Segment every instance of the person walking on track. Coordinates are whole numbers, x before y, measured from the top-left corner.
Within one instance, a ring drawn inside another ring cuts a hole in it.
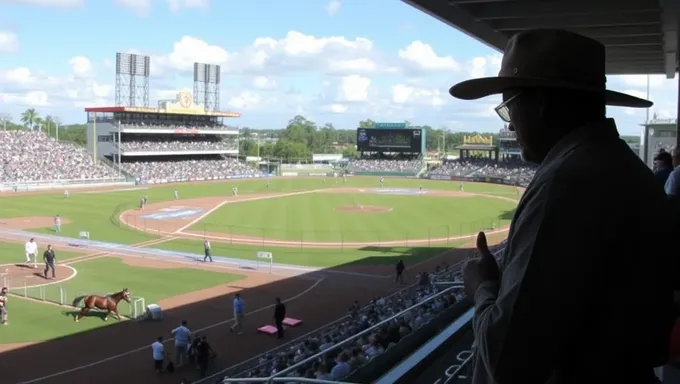
[[[181,321],[181,325],[170,332],[174,338],[175,346],[176,359],[175,364],[177,368],[181,367],[184,362],[187,358],[188,347],[190,343],[191,339],[191,332],[187,325],[188,324],[186,320]]]
[[[44,276],[47,280],[48,276],[48,271],[52,270],[51,271],[51,280],[56,278],[55,266],[55,262],[56,258],[55,253],[51,245],[48,245],[43,255],[43,259],[45,263]]]
[[[399,261],[396,266],[396,276],[395,283],[403,283],[403,273],[405,269],[405,264],[404,266],[403,260],[399,260]]]
[[[7,287],[3,287],[0,291],[0,314],[1,324],[4,325],[8,325],[8,319],[7,302],[8,296],[7,298],[8,289]]]
[[[31,260],[32,259],[33,264],[33,268],[37,268],[37,263],[36,259],[38,251],[38,247],[36,243],[35,242],[34,238],[32,238],[27,242],[25,244],[25,254],[26,258],[25,262],[26,266],[30,266]]]
[[[161,373],[163,369],[163,365],[165,356],[165,352],[163,342],[163,337],[158,337],[156,341],[151,345],[152,352],[152,356],[154,361],[154,368],[157,373]]]
[[[230,327],[230,331],[233,332],[236,330],[239,334],[243,334],[243,326],[242,324],[244,316],[244,302],[241,297],[240,293],[236,293],[233,303],[234,324]]]
[[[275,303],[274,318],[277,330],[277,338],[280,339],[284,337],[284,333],[283,322],[286,316],[286,306],[282,303],[281,299],[277,297],[275,300],[276,304]]]
[[[211,261],[209,262],[213,262],[213,260],[211,256],[211,246],[210,242],[206,239],[204,242],[204,257],[203,262],[207,262],[208,259]]]

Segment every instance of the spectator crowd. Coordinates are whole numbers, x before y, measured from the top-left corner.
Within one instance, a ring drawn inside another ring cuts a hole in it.
[[[420,171],[424,165],[423,160],[419,159],[368,159],[360,158],[350,160],[348,164],[347,170],[351,172],[411,172],[416,173]]]
[[[231,379],[238,378],[268,377],[301,362],[321,352],[326,351],[321,357],[305,364],[285,374],[284,377],[298,377],[334,381],[340,380],[396,345],[401,340],[436,318],[438,314],[450,307],[465,297],[462,289],[455,289],[413,309],[387,323],[377,327],[367,334],[336,347],[340,343],[432,297],[445,288],[435,284],[438,281],[462,281],[461,263],[450,266],[445,264],[438,266],[430,273],[422,273],[416,276],[414,284],[386,297],[378,297],[373,299],[362,308],[357,301],[350,309],[346,317],[326,327],[316,330],[313,334],[277,348],[233,368],[227,374]],[[501,244],[491,250],[497,254],[505,245]]]
[[[490,177],[503,179],[510,184],[516,184],[526,186],[533,178],[537,167],[531,164],[518,160],[505,160],[498,162],[494,160],[486,158],[468,158],[445,162],[440,166],[429,171],[429,175],[464,177]]]
[[[95,164],[91,157],[84,148],[69,143],[59,142],[40,131],[0,131],[0,163],[2,167],[0,174],[0,183],[57,180],[74,180],[114,178],[119,176],[117,171],[104,164]]]
[[[222,140],[218,137],[214,136],[176,136],[171,140],[156,136],[152,139],[121,141],[121,149],[125,151],[169,152],[170,151],[209,151],[232,150],[238,150],[238,142],[235,140]]]
[[[153,129],[164,130],[185,131],[208,130],[237,130],[237,128],[233,128],[222,125],[193,125],[184,124],[181,122],[168,122],[167,124],[163,124],[146,122],[140,122],[138,123],[121,123],[120,125],[121,129]]]
[[[186,180],[194,178],[197,179],[219,179],[236,176],[247,176],[259,174],[259,171],[241,162],[234,158],[221,158],[208,160],[200,159],[128,162],[123,162],[122,167],[127,173],[143,181],[162,180]]]

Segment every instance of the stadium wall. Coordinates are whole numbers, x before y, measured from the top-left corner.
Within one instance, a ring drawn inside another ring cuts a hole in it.
[[[145,180],[137,179],[135,183],[137,185],[147,185],[160,184],[177,183],[184,182],[207,181],[213,181],[235,179],[242,179],[263,178],[274,175],[269,175],[265,173],[254,175],[238,175],[222,177],[198,178],[188,178],[166,179],[157,179]]]
[[[131,186],[135,184],[134,182],[126,181],[126,178],[123,177],[119,178],[91,179],[57,180],[34,181],[24,182],[8,182],[0,184],[0,191],[10,191],[21,192],[41,190],[60,189],[70,189],[87,188],[113,186]]]
[[[477,176],[469,177],[461,176],[439,175],[429,175],[425,177],[428,179],[435,180],[465,181],[468,182],[480,182],[498,184],[507,185],[522,186],[518,183],[510,182],[503,178],[493,177]]]
[[[354,175],[359,176],[368,176],[389,177],[407,177],[411,178],[417,176],[417,172],[390,172],[370,171],[358,171],[353,173]]]

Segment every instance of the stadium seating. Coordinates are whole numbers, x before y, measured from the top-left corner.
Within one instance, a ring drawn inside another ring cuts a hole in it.
[[[426,300],[445,288],[435,285],[436,281],[460,281],[462,277],[460,269],[461,263],[451,266],[438,266],[432,273],[428,274],[428,284],[415,283],[389,296],[375,298],[367,305],[355,312],[351,311],[348,316],[292,342],[238,365],[223,374],[231,379],[240,378],[267,377],[299,362],[321,351],[329,351],[318,361],[304,366],[286,376],[334,380],[343,378],[331,376],[336,359],[341,360],[340,355],[346,356],[352,372],[398,343],[400,339],[427,324],[443,311],[464,298],[463,289],[454,289],[453,293],[436,299],[418,307],[391,324],[376,328],[369,334],[345,345],[340,349],[333,346],[389,318],[414,305]],[[505,245],[499,245],[492,249],[497,250]],[[421,281],[420,277],[416,277],[416,282]]]
[[[0,175],[0,182],[21,182],[55,180],[78,180],[109,179],[118,177],[118,172],[103,163],[95,164],[91,157],[84,148],[69,143],[59,142],[40,131],[0,131],[0,164],[2,164],[2,171]]]
[[[234,158],[204,159],[195,158],[188,160],[166,160],[123,162],[122,166],[125,171],[143,181],[159,180],[222,179],[235,176],[252,176],[260,173],[259,171],[241,162]]]

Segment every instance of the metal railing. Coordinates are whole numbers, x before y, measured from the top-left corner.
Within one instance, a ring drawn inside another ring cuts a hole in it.
[[[98,184],[125,182],[126,178],[117,176],[115,177],[84,179],[62,179],[30,181],[14,182],[5,182],[0,184],[0,190],[12,190],[16,187],[17,191],[23,191],[35,189],[42,189],[57,188],[69,186],[80,186]]]
[[[460,289],[460,286],[452,286],[427,298],[424,300],[364,330],[334,345],[330,348],[319,352],[270,376],[266,378],[252,378],[247,382],[258,382],[265,383],[278,382],[273,379],[280,378],[284,381],[290,381],[294,382],[297,380],[292,378],[283,376],[292,372],[303,366],[308,364],[323,356],[333,350],[341,347],[356,339],[368,334],[417,308],[438,298],[445,294],[452,292],[455,289]],[[243,378],[225,378],[221,383],[234,383],[245,382]]]
[[[327,380],[306,378],[296,377],[275,377],[265,382],[270,383],[276,383],[280,382],[291,383],[306,383],[329,384],[359,384],[361,383],[356,383],[340,381],[333,381]],[[265,378],[242,378],[238,379],[232,379],[235,381],[224,381],[224,383],[259,383],[264,382]]]

